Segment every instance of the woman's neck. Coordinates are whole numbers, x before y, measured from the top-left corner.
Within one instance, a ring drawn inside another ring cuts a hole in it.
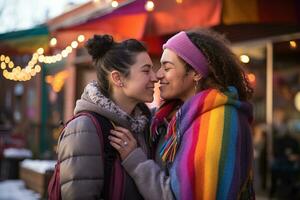
[[[134,101],[128,97],[126,96],[122,93],[117,92],[113,92],[112,96],[111,97],[114,102],[124,111],[129,115],[131,115],[137,103],[138,102]]]

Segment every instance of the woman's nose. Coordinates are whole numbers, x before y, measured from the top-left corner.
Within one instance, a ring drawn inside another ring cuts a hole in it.
[[[156,74],[152,69],[151,74],[151,81],[154,82],[158,82],[158,80],[156,76]]]
[[[156,74],[155,74],[157,79],[159,80],[163,78],[163,71],[161,66],[156,72]]]

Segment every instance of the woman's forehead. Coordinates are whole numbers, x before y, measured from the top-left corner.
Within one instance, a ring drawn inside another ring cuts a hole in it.
[[[180,60],[176,53],[169,49],[165,49],[163,52],[162,57],[161,55],[161,59],[160,61],[162,64],[167,62],[174,63],[179,62]]]

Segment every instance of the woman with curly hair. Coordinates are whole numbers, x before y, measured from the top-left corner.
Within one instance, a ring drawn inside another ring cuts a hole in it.
[[[130,131],[111,131],[114,136],[110,137],[111,143],[119,152],[123,161],[122,165],[135,181],[141,193],[145,199],[182,199],[186,200],[195,199],[254,199],[252,164],[253,156],[252,137],[250,125],[252,121],[252,106],[248,101],[251,97],[253,92],[236,56],[229,49],[224,38],[215,32],[203,29],[198,31],[183,31],[170,38],[163,46],[163,53],[161,59],[161,67],[156,74],[160,82],[160,95],[165,101],[156,113],[152,120],[151,131],[151,143],[153,155],[153,160],[147,159],[141,149],[131,146],[131,148],[121,148],[120,140],[126,139],[130,142],[134,141]]]

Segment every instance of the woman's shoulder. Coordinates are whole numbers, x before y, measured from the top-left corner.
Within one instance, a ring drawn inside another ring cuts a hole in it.
[[[62,185],[67,185],[70,183],[75,187],[86,183],[90,183],[91,181],[88,177],[93,177],[93,180],[98,181],[102,181],[102,176],[100,176],[101,170],[103,170],[103,165],[101,156],[103,156],[102,145],[99,141],[99,137],[96,131],[97,130],[91,119],[88,116],[82,115],[70,120],[65,127],[62,133],[62,137],[59,141],[57,146],[58,158],[61,164],[60,170],[62,171],[60,176]],[[89,175],[87,176],[87,171]],[[64,186],[67,188],[69,186]]]
[[[82,115],[74,118],[74,119],[68,122],[65,128],[65,132],[69,133],[80,132],[95,133],[99,127],[102,131],[102,129],[106,130],[111,128],[112,126],[110,120],[103,116],[97,113],[88,112],[88,113]]]
[[[100,152],[100,148],[99,137],[97,133],[97,128],[94,124],[91,118],[87,116],[79,116],[70,121],[66,126],[63,131],[60,139],[58,145],[58,150],[60,153],[60,159],[69,158],[71,154],[78,155],[87,155],[92,154],[96,152]]]
[[[64,131],[64,137],[66,137],[71,134],[79,134],[77,133],[85,134],[83,133],[88,134],[92,133],[92,134],[96,133],[97,129],[97,128],[94,122],[93,123],[93,119],[88,116],[84,115],[82,115],[73,119],[65,126]],[[93,117],[96,120],[98,124],[99,122],[100,127],[104,126],[107,123],[105,119]]]
[[[77,117],[73,119],[66,125],[65,130],[65,131],[80,130],[89,130],[94,129],[94,125],[92,119],[87,116],[82,115],[82,116]]]

